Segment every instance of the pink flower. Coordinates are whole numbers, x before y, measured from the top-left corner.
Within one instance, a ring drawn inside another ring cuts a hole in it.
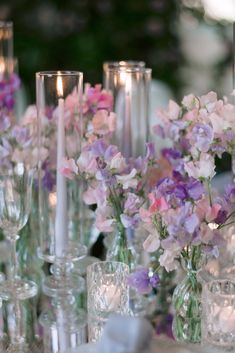
[[[94,132],[100,135],[104,135],[115,130],[116,126],[116,117],[115,113],[108,113],[108,111],[103,109],[97,111],[92,120],[92,124],[93,126]]]
[[[215,174],[215,165],[214,158],[208,154],[206,153],[201,153],[200,155],[200,159],[199,161],[195,161],[185,162],[184,164],[184,168],[190,177],[193,177],[197,179],[201,178],[205,178],[205,179],[209,178],[213,178]]]
[[[217,216],[220,209],[221,209],[221,205],[215,203],[211,208],[208,201],[206,198],[203,199],[197,202],[196,209],[196,213],[200,220],[200,221],[205,220],[208,222],[211,222],[216,219]]]
[[[181,249],[176,245],[169,250],[164,250],[164,253],[159,257],[159,261],[160,265],[164,267],[168,273],[169,272],[172,271],[178,268],[178,264],[177,260],[176,260],[179,255],[181,251]]]
[[[181,109],[179,105],[175,102],[172,100],[170,100],[168,106],[169,107],[165,110],[166,109],[159,109],[157,112],[158,117],[163,119],[164,121],[169,119],[170,120],[176,120],[180,117],[179,116]]]
[[[142,207],[139,210],[139,214],[142,221],[146,223],[151,223],[152,219],[151,220],[152,213],[148,210],[147,210]]]
[[[22,125],[32,124],[33,123],[37,122],[37,110],[36,105],[31,105],[29,106],[28,106],[22,118]]]
[[[168,210],[169,207],[164,197],[156,198],[155,197],[153,193],[150,193],[149,195],[149,199],[151,202],[151,206],[150,204],[149,210],[151,213],[160,212]]]
[[[78,172],[78,168],[74,160],[75,159],[69,159],[63,158],[62,163],[60,170],[61,173],[66,177],[71,180],[73,180],[75,176]]]
[[[143,247],[145,251],[150,253],[156,251],[160,246],[160,239],[159,235],[157,231],[154,227],[155,226],[149,225],[151,227],[146,227],[149,229],[144,228],[149,232],[150,232],[149,236],[146,239],[143,244]]]
[[[112,209],[110,207],[106,206],[105,206],[97,209],[96,214],[96,218],[95,225],[100,232],[108,233],[113,231],[114,229],[114,219],[110,218],[112,213]]]
[[[91,151],[84,150],[81,154],[77,161],[77,164],[80,172],[84,172],[86,173],[95,175],[95,174],[97,171],[97,163],[92,152]]]
[[[126,168],[126,163],[125,159],[122,155],[121,152],[119,152],[111,159],[110,164],[110,169],[117,169],[119,172],[125,169],[123,168]]]
[[[107,189],[106,191],[103,187],[103,184],[99,184],[99,186],[97,187],[89,187],[83,194],[83,200],[87,205],[91,205],[95,204],[99,207],[105,204],[108,196]]]
[[[221,134],[223,130],[227,130],[226,129],[231,127],[231,123],[228,121],[223,117],[218,115],[219,114],[213,113],[209,115],[209,118],[213,128],[215,134]],[[234,117],[234,110],[233,112],[233,119]]]
[[[182,103],[187,109],[192,110],[196,108],[197,110],[199,107],[199,102],[198,98],[194,95],[192,94],[188,94],[190,95],[185,96],[182,101]]]

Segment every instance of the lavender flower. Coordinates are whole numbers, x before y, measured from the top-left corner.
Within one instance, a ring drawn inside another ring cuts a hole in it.
[[[199,151],[204,152],[208,152],[209,149],[214,137],[214,133],[212,128],[209,125],[205,124],[198,124],[194,126],[192,130],[191,141],[192,146],[195,146]]]

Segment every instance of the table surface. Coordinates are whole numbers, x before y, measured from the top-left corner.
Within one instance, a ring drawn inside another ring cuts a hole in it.
[[[152,350],[151,353],[227,353],[228,351],[229,350],[224,350],[220,348],[211,347],[207,347],[202,345],[183,345],[171,340],[161,337],[162,338],[157,338],[153,340]],[[64,352],[62,353],[96,353],[96,345],[91,343],[90,344],[86,344],[81,346],[77,348],[71,349]],[[235,353],[235,350],[231,351],[228,352],[232,353]]]

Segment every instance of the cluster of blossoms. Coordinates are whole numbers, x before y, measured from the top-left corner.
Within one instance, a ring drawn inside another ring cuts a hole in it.
[[[113,231],[116,227],[120,230],[138,227],[140,220],[139,209],[145,203],[147,193],[150,188],[149,181],[149,177],[156,163],[154,146],[148,143],[146,156],[128,160],[122,156],[117,147],[109,144],[103,139],[99,139],[91,143],[89,143],[83,147],[81,154],[76,162],[73,160],[66,162],[74,166],[63,173],[68,176],[71,171],[75,174],[70,175],[73,177],[76,173],[84,178],[88,183],[88,188],[83,195],[85,203],[89,205],[93,204],[97,204],[96,215],[96,227],[102,232],[108,233]]]
[[[66,154],[71,158],[81,151],[81,143],[94,141],[99,138],[108,138],[115,128],[116,119],[115,114],[111,112],[113,104],[113,98],[110,92],[103,90],[99,84],[92,88],[88,83],[85,87],[82,104],[83,116],[82,121],[79,120],[77,114],[75,113],[78,102],[78,94],[74,91],[65,98],[65,119],[66,141]],[[30,164],[32,167],[36,165],[38,157],[38,129],[37,110],[35,104],[28,107],[19,122],[14,121],[11,117],[11,111],[14,105],[13,96],[14,91],[18,88],[18,81],[11,79],[14,81],[9,81],[7,87],[5,82],[0,82],[0,100],[2,105],[0,108],[1,115],[0,120],[0,165],[6,165],[12,162],[23,161]],[[56,156],[56,148],[58,111],[58,107],[48,107],[40,124],[41,132],[40,160],[42,161],[43,177],[43,186],[51,191],[55,184]]]
[[[204,96],[198,97],[191,95],[184,97],[181,107],[176,102],[170,101],[168,109],[158,111],[162,124],[154,127],[154,132],[164,138],[169,138],[172,143],[172,148],[166,148],[161,151],[162,156],[168,164],[168,175],[160,180],[154,185],[149,194],[149,207],[140,207],[139,214],[142,225],[149,234],[143,245],[145,250],[156,255],[156,270],[162,265],[168,272],[178,268],[180,258],[191,260],[192,266],[196,268],[196,264],[203,253],[218,257],[219,249],[224,243],[222,228],[231,223],[231,218],[234,213],[234,186],[227,186],[224,195],[217,195],[211,186],[212,179],[215,175],[215,157],[221,157],[224,152],[232,153],[234,146],[234,126],[235,106],[229,103],[227,99],[219,100],[213,91]],[[136,271],[133,285],[143,293],[143,282],[139,281],[141,276]]]

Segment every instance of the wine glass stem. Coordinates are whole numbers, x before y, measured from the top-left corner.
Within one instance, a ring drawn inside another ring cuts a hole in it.
[[[16,243],[18,238],[17,236],[15,237],[11,237],[10,240],[10,281],[13,282],[14,282],[17,276],[17,260],[16,247]]]

